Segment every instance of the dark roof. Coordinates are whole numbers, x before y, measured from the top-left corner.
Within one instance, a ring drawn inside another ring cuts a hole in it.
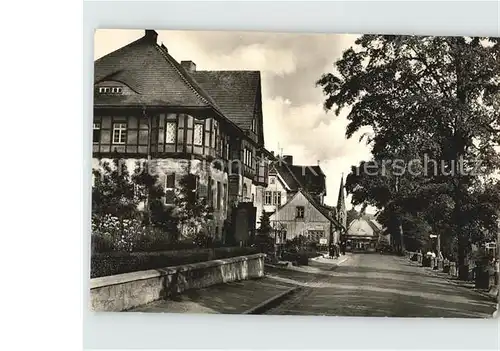
[[[242,129],[251,129],[252,123],[256,109],[257,96],[260,86],[260,71],[196,71],[190,73],[203,89],[207,91],[217,103],[224,115]]]
[[[306,191],[302,189],[301,188],[299,192],[303,194],[306,198],[317,210],[338,227],[341,227],[341,225],[335,218],[330,215],[329,211],[326,207],[319,204],[313,197],[313,196]]]
[[[167,48],[163,44],[157,45],[157,33],[152,30],[146,30],[145,36],[95,61],[94,66],[94,84],[108,80],[119,81],[131,88],[135,94],[111,95],[94,94],[94,106],[100,107],[129,106],[165,106],[203,110],[199,113],[205,113],[206,110],[213,111],[232,125],[242,134],[247,130],[251,129],[253,117],[258,122],[258,133],[256,142],[260,147],[264,144],[260,71],[202,71],[188,72],[169,54]]]
[[[95,61],[94,68],[94,83],[109,80],[119,81],[128,86],[138,94],[109,96],[95,94],[94,104],[98,106],[117,105],[135,105],[144,104],[150,106],[165,106],[202,107],[219,109],[213,100],[168,53],[164,46],[159,46],[156,41],[147,35],[115,51],[110,53]]]
[[[289,167],[295,177],[302,185],[308,192],[316,194],[323,193],[326,195],[326,185],[325,176],[323,172],[319,166],[305,166],[293,165]]]
[[[301,188],[312,194],[318,194],[323,193],[326,195],[326,178],[320,166],[311,166],[289,165],[281,159],[272,163],[273,168],[275,169],[291,189],[293,191],[297,191]]]
[[[335,219],[336,217],[337,219],[337,208],[332,206],[326,205],[322,204],[324,205],[320,205],[326,209],[324,210],[330,211],[331,211],[331,212]]]

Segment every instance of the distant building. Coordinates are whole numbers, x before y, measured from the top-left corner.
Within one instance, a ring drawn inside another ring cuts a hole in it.
[[[340,234],[342,230],[341,224],[337,220],[334,213],[330,208],[320,204],[313,196],[303,189],[299,189],[286,203],[278,208],[270,217],[271,225],[281,233],[284,233],[284,237],[280,238],[280,241],[286,240],[290,240],[301,235],[313,240],[318,243],[330,243],[333,239],[333,243],[338,243]]]
[[[267,186],[255,189],[255,205],[257,209],[257,227],[260,227],[260,216],[263,210],[270,214],[275,212],[283,205],[291,199],[301,189],[307,192],[319,205],[323,205],[326,194],[326,184],[325,175],[319,165],[294,165],[292,155],[286,155],[281,157],[274,157],[274,161],[270,163]]]
[[[262,199],[257,198],[256,205],[258,209],[262,209],[271,214],[270,218],[271,224],[278,232],[285,233],[286,237],[281,239],[290,240],[301,235],[309,238],[319,243],[333,243],[337,244],[340,240],[340,236],[346,229],[339,220],[339,211],[344,214],[342,218],[346,218],[342,187],[339,193],[339,204],[335,207],[324,205],[324,198],[326,194],[326,177],[320,166],[294,165],[292,156],[287,155],[270,164],[268,186],[263,190]]]
[[[347,229],[346,237],[347,247],[354,250],[374,250],[380,242],[385,242],[390,243],[389,235],[386,234],[382,225],[376,221],[375,215],[365,214],[359,218],[352,220]]]

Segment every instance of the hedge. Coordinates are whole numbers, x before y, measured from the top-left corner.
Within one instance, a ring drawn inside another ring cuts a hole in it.
[[[92,278],[145,270],[156,269],[172,266],[201,262],[218,259],[248,255],[257,253],[259,249],[251,247],[218,247],[220,248],[202,249],[194,249],[156,252],[119,252],[97,253],[93,254],[91,258],[91,278]]]

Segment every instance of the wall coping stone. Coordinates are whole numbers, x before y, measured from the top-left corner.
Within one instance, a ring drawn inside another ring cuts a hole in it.
[[[225,265],[238,262],[247,261],[253,259],[266,257],[264,253],[259,253],[245,256],[240,256],[215,260],[194,263],[190,264],[160,268],[156,269],[133,272],[94,278],[90,279],[90,289],[94,289],[107,286],[122,284],[133,281],[144,280],[152,278],[175,274],[179,272],[183,272]]]

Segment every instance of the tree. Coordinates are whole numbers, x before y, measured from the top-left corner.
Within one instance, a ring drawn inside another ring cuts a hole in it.
[[[350,223],[354,220],[360,218],[360,214],[356,211],[354,207],[347,211],[347,225],[349,226]]]
[[[137,161],[135,171],[131,178],[135,188],[135,194],[138,201],[144,203],[143,216],[143,224],[161,229],[164,233],[168,233],[171,240],[176,240],[178,237],[177,229],[178,221],[174,214],[173,208],[165,206],[162,199],[165,195],[164,189],[159,180],[159,176],[150,161]]]
[[[260,222],[259,235],[265,235],[267,236],[271,233],[273,229],[270,223],[270,214],[263,210],[260,218]]]
[[[180,179],[176,193],[174,214],[176,217],[180,226],[181,234],[188,238],[195,239],[200,234],[208,234],[201,232],[208,227],[208,223],[212,218],[213,211],[207,203],[206,198],[198,196],[198,179],[196,175],[189,173]]]
[[[117,158],[112,160],[112,163],[106,162],[102,163],[102,169],[93,169],[92,171],[94,178],[94,184],[92,188],[92,214],[99,217],[108,214],[120,218],[132,218],[136,212],[138,202],[134,192],[134,187],[130,180],[130,176],[125,163]]]
[[[414,143],[420,145],[419,156],[430,154],[443,167],[436,173],[427,177],[426,181],[449,192],[453,210],[448,224],[458,244],[459,276],[465,278],[468,272],[467,262],[469,245],[471,238],[467,229],[466,209],[472,187],[481,178],[486,177],[500,165],[498,152],[494,149],[500,144],[500,116],[498,107],[500,74],[500,38],[428,37],[374,35],[365,35],[356,40],[356,46],[345,51],[342,58],[335,63],[336,72],[322,75],[318,82],[327,97],[324,106],[328,110],[334,107],[337,115],[345,108],[350,108],[346,133],[347,138],[366,126],[374,132],[369,139],[375,155],[382,151],[400,151],[402,145]],[[474,170],[478,160],[482,166]],[[488,227],[487,222],[481,225]]]

